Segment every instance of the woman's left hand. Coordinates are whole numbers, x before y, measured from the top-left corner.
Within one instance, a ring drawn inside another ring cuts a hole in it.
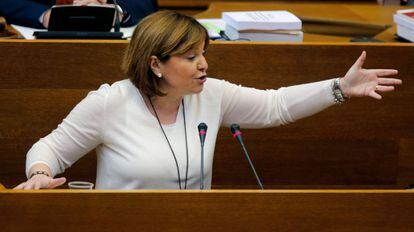
[[[341,89],[343,93],[346,97],[360,97],[369,96],[376,99],[380,99],[383,97],[378,93],[383,92],[388,92],[394,90],[394,85],[400,85],[402,82],[402,80],[394,78],[386,78],[386,76],[394,75],[398,74],[398,71],[393,69],[365,69],[362,67],[366,58],[366,53],[364,50],[361,55],[354,64],[348,71],[344,77],[340,79],[340,83]]]

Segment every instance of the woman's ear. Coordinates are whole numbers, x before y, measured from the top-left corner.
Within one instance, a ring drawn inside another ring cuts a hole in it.
[[[155,75],[161,78],[162,76],[160,64],[161,66],[161,64],[160,60],[155,56],[153,55],[151,56],[150,57],[150,65],[151,69]]]

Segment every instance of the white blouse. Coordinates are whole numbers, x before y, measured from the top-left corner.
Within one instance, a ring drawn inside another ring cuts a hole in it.
[[[95,147],[97,154],[97,168],[96,189],[178,189],[178,177],[176,165],[173,156],[156,118],[150,113],[140,93],[130,80],[122,80],[111,85],[105,84],[95,91],[91,91],[70,113],[56,129],[33,145],[27,154],[26,167],[26,174],[35,163],[43,163],[49,165],[53,176],[62,172]],[[198,189],[200,185],[200,144],[197,127],[200,122],[207,123],[208,129],[204,149],[204,185],[206,189],[211,189],[212,165],[217,134],[220,127],[238,123],[243,128],[259,128],[276,126],[289,123],[299,119],[316,113],[334,104],[330,80],[271,90],[260,90],[239,86],[223,80],[208,78],[202,93],[184,96],[189,158],[187,189]],[[175,123],[163,126],[176,156],[181,176],[182,186],[184,186],[186,167],[186,152],[183,117],[181,104]]]

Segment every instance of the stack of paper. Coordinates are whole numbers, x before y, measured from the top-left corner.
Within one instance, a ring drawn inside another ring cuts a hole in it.
[[[394,21],[397,25],[397,32],[398,36],[403,38],[412,42],[414,42],[414,9],[408,9],[404,10],[398,10],[396,14],[394,14]]]
[[[245,11],[241,12],[223,12],[222,17],[223,21],[226,23],[225,34],[232,40],[264,41],[290,41],[299,42],[303,40],[302,24],[300,19],[288,11]]]

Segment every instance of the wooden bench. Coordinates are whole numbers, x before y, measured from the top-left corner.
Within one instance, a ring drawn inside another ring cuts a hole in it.
[[[275,88],[343,76],[364,49],[368,52],[365,68],[397,68],[400,72],[399,77],[405,83],[393,93],[384,94],[384,99],[380,101],[367,98],[351,100],[345,104],[333,107],[314,116],[289,125],[270,129],[244,130],[245,141],[258,171],[266,188],[401,188],[414,182],[414,106],[414,69],[411,64],[414,59],[414,47],[410,44],[321,44],[313,43],[291,44],[253,43],[235,43],[215,42],[209,47],[207,58],[209,62],[209,76],[225,79],[231,82],[258,88]],[[100,41],[0,41],[0,52],[3,56],[0,65],[0,155],[1,159],[0,182],[9,188],[25,180],[24,170],[26,153],[33,143],[53,130],[69,112],[89,91],[97,88],[103,83],[111,83],[124,78],[119,68],[120,61],[127,42]],[[213,188],[257,188],[255,180],[239,147],[226,127],[219,133],[215,155],[213,175]],[[84,157],[64,174],[69,180],[94,181],[96,170],[96,158],[93,152]]]

